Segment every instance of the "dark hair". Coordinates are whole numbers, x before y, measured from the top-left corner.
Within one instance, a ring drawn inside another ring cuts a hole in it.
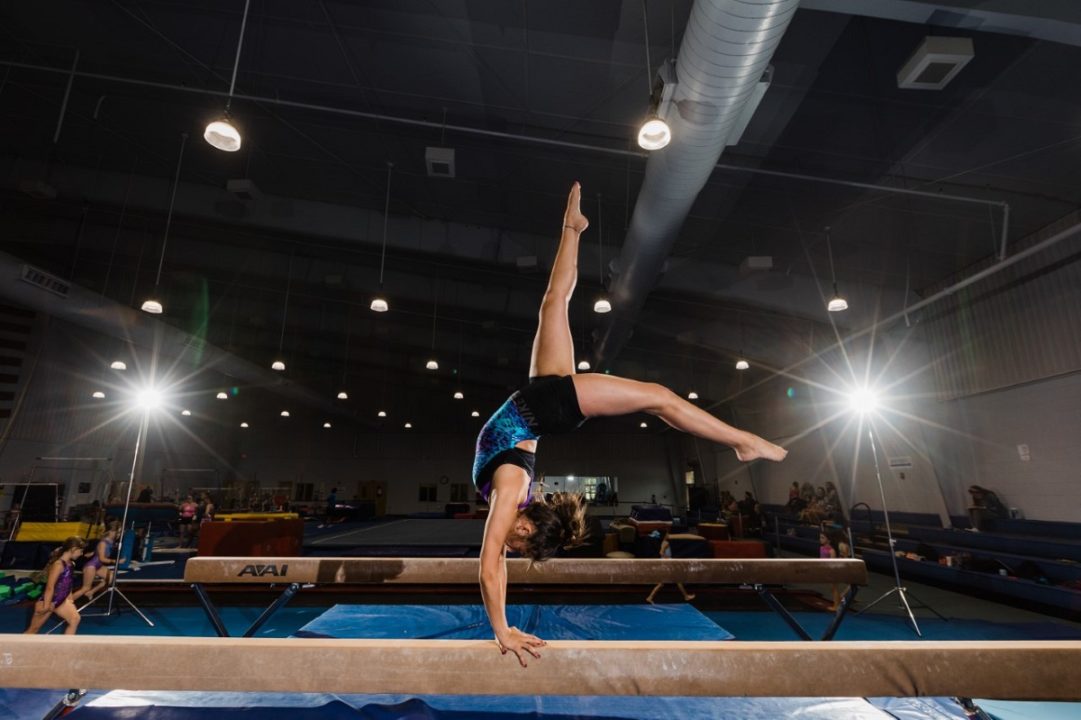
[[[522,511],[521,515],[533,523],[536,531],[526,539],[522,554],[535,561],[542,561],[552,557],[563,547],[579,545],[585,542],[588,535],[585,519],[586,513],[586,502],[581,494],[573,493],[555,493],[542,502],[535,500]]]
[[[86,542],[82,537],[76,536],[71,536],[60,546],[53,550],[48,559],[45,568],[47,570],[58,560],[63,553],[76,548],[81,549],[85,548]]]

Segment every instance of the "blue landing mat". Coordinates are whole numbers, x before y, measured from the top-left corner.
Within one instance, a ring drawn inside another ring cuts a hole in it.
[[[689,605],[511,605],[507,607],[507,618],[510,625],[548,640],[731,640],[734,636]],[[296,637],[342,638],[491,639],[493,633],[482,605],[417,606],[411,605],[336,605],[295,632]]]
[[[557,696],[541,697],[430,696],[422,698],[388,695],[156,692],[115,691],[86,701],[67,716],[73,720],[200,720],[204,718],[258,718],[262,720],[547,720],[773,720],[796,717],[811,720],[965,720],[962,710],[946,699],[890,699],[886,710],[859,698],[774,698],[586,697]],[[16,713],[2,717],[37,719],[62,695],[61,691],[0,691],[0,709]]]

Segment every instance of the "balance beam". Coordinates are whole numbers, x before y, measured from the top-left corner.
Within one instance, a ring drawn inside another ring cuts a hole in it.
[[[849,559],[624,559],[585,558],[581,559],[557,559],[532,564],[526,559],[507,559],[508,582],[518,584],[645,584],[678,582],[700,584],[762,584],[829,583],[864,585],[868,582],[864,561]],[[187,560],[184,576],[185,583],[218,584],[273,584],[288,583],[311,584],[474,584],[478,582],[479,560],[466,558],[431,558],[198,557]]]
[[[0,635],[0,687],[52,688],[60,677],[77,677],[80,686],[96,689],[490,695],[870,696],[954,696],[1020,700],[1081,701],[1081,641],[879,642],[733,642],[553,641],[523,670],[512,655],[502,656],[490,640],[364,640]]]

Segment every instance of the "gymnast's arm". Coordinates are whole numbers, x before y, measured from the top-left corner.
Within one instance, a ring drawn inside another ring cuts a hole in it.
[[[523,667],[527,665],[523,652],[539,657],[533,647],[545,644],[540,639],[509,626],[506,617],[506,599],[507,577],[505,557],[505,543],[518,514],[515,494],[507,491],[500,492],[497,481],[493,481],[493,487],[489,496],[490,510],[485,528],[480,557],[480,587],[486,611],[501,652],[505,654],[508,650],[514,653]]]

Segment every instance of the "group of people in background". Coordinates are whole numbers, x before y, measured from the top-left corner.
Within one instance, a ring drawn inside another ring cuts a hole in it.
[[[76,634],[80,618],[75,602],[81,598],[90,601],[101,591],[110,586],[116,563],[112,553],[120,532],[119,521],[111,521],[99,540],[90,547],[84,538],[76,536],[70,537],[51,553],[44,569],[45,586],[41,597],[36,601],[26,634],[36,634],[53,614],[66,623],[65,634]],[[83,565],[81,586],[76,587],[74,579],[76,562],[85,556],[86,560]]]
[[[799,483],[794,481],[790,487],[788,500],[785,509],[788,514],[795,515],[801,522],[816,524],[827,521],[840,519],[841,507],[840,497],[834,484],[828,481],[822,486],[815,487],[809,482]]]

